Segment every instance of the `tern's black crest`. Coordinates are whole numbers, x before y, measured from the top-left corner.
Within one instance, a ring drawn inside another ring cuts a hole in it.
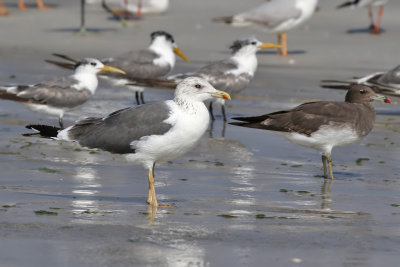
[[[232,51],[233,54],[240,50],[241,48],[250,44],[256,41],[254,38],[244,38],[246,39],[242,39],[234,41],[232,45],[229,47]]]
[[[84,65],[90,64],[94,66],[98,63],[94,62],[98,60],[95,60],[91,58],[85,58],[83,59],[82,59],[77,62],[76,63],[74,67],[74,70],[76,70],[79,66]]]
[[[172,35],[167,32],[163,31],[156,31],[151,33],[151,41],[153,41],[156,37],[161,36],[165,36],[167,40],[168,40],[172,43],[175,43],[175,41]]]

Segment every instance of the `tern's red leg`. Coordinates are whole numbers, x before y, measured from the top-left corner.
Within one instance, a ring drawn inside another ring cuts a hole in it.
[[[26,10],[27,8],[24,3],[24,0],[20,0],[18,4],[18,8],[22,10]]]
[[[373,18],[373,12],[371,4],[369,7],[368,5],[368,12],[371,23],[370,25],[370,29],[374,29],[375,25]]]
[[[377,21],[377,23],[376,23],[372,32],[374,34],[380,34],[381,32],[380,28],[381,20],[383,13],[383,6],[381,6],[379,10]]]
[[[7,10],[4,5],[4,1],[2,0],[0,0],[0,16],[7,16],[9,14]]]
[[[51,9],[52,7],[45,5],[42,0],[36,0],[37,4],[37,7],[40,9]]]

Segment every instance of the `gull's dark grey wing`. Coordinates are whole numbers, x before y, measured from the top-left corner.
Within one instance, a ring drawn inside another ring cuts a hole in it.
[[[160,77],[165,75],[171,70],[171,66],[167,65],[163,66],[158,66],[153,63],[155,59],[159,58],[158,54],[148,49],[142,50],[129,52],[125,54],[115,58],[111,58],[102,60],[102,62],[110,66],[118,68],[123,70],[127,73],[124,75],[109,72],[105,73],[101,73],[102,76],[119,77],[127,77],[131,79],[140,78],[149,78]]]
[[[114,153],[135,153],[135,148],[131,146],[131,143],[147,136],[164,134],[170,130],[173,125],[163,122],[169,117],[170,109],[164,101],[163,102],[148,104],[124,109],[112,113],[104,118],[88,118],[77,122],[72,128],[68,130],[68,137],[79,142],[83,146],[102,149]]]

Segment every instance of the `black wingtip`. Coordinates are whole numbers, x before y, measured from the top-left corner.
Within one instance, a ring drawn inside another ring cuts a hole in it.
[[[236,126],[243,126],[248,123],[245,122],[228,122],[228,124]]]
[[[342,4],[338,6],[337,5],[337,9],[339,9],[350,6],[355,5],[358,1],[356,0],[354,1],[349,1]]]
[[[62,128],[52,126],[44,125],[28,125],[24,127],[38,132],[34,134],[39,134],[40,136],[49,138],[54,137],[56,137],[61,129]],[[32,134],[25,134],[25,136],[34,135]]]
[[[53,56],[58,57],[64,59],[73,63],[77,63],[79,61],[77,60],[72,58],[66,55],[57,53],[52,53]]]
[[[329,84],[321,84],[320,86],[321,88],[330,89],[346,90],[348,90],[350,87],[350,85],[339,85],[335,84],[337,85]]]
[[[71,63],[62,62],[53,60],[45,59],[45,62],[55,65],[59,67],[67,69],[71,69],[71,70],[75,69],[75,64]]]

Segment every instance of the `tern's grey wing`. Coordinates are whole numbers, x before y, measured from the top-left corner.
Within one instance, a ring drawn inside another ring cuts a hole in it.
[[[286,21],[290,19],[298,19],[301,15],[301,10],[296,7],[296,0],[271,0],[257,7],[234,16],[234,20],[235,19],[246,21],[261,25],[268,28],[274,28]]]
[[[113,113],[104,118],[88,118],[80,121],[68,131],[68,137],[73,140],[77,140],[81,145],[91,148],[97,148],[116,153],[135,153],[135,148],[131,146],[131,142],[153,135],[160,135],[164,134],[170,130],[173,125],[163,122],[169,117],[170,109],[164,101],[158,103],[148,104],[120,110]]]
[[[40,83],[35,85],[35,86],[40,87],[48,87],[65,88],[69,88],[78,83],[78,81],[71,76],[66,76],[68,77],[62,77],[60,78],[47,81],[44,81]]]
[[[126,72],[126,76],[132,79],[139,78],[149,78],[160,77],[165,75],[171,70],[171,66],[167,65],[157,65],[153,62],[160,56],[156,53],[148,49],[142,50],[129,52],[125,54],[115,58],[109,59],[102,61],[106,64],[123,70]],[[106,72],[101,74],[113,77],[124,77],[124,75],[119,74],[110,72]]]
[[[237,63],[229,59],[213,63],[202,68],[196,72],[196,75],[205,79],[211,83],[217,89],[226,91],[233,96],[246,88],[253,76],[247,73],[238,74],[237,76],[231,72],[238,68]]]
[[[91,94],[90,90],[77,90],[71,87],[77,81],[70,77],[66,77],[58,80],[49,81],[38,84],[31,87],[24,86],[20,86],[15,90],[17,91],[16,96],[26,100],[26,102],[41,104],[45,104],[56,107],[63,108],[72,108],[82,104],[87,101]]]

